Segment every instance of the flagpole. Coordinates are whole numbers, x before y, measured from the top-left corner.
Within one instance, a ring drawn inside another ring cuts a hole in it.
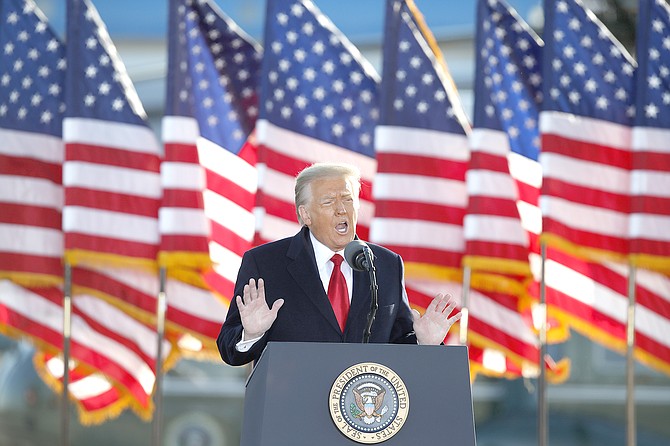
[[[64,266],[64,284],[63,309],[63,380],[61,415],[61,442],[62,446],[69,446],[70,441],[69,437],[70,414],[69,407],[69,385],[70,377],[69,373],[70,351],[71,329],[71,264],[66,260]]]
[[[461,345],[467,345],[467,340],[469,317],[469,308],[468,310],[471,276],[471,268],[467,265],[464,269],[462,292],[461,313],[459,339]]]
[[[627,426],[626,430],[627,436],[627,446],[636,446],[636,429],[635,396],[634,394],[635,386],[634,353],[635,341],[635,314],[636,292],[636,266],[631,262],[629,262],[628,293],[628,304],[626,334],[627,349],[626,358],[626,414]]]
[[[546,372],[544,364],[544,359],[546,355],[547,325],[546,292],[545,270],[546,262],[546,244],[543,240],[541,243],[541,270],[540,293],[540,300],[538,309],[539,329],[539,338],[540,348],[538,365],[539,369],[538,396],[538,446],[548,446],[548,431],[547,402],[546,395],[547,391]]]
[[[156,361],[155,372],[156,376],[154,394],[154,412],[153,423],[152,446],[161,446],[162,401],[163,362],[162,358],[163,354],[163,343],[165,328],[166,302],[166,267],[161,267],[159,271],[159,292],[157,298],[156,320],[157,338]]]

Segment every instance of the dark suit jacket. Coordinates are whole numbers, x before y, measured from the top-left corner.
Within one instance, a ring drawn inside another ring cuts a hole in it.
[[[272,326],[258,342],[247,352],[241,353],[234,346],[241,340],[242,326],[236,300],[232,299],[228,313],[217,340],[219,350],[224,361],[232,365],[241,365],[257,359],[269,341],[318,342],[344,342],[361,343],[371,300],[369,273],[354,271],[352,301],[344,334],[340,329],[326,293],[320,280],[308,229],[305,227],[293,237],[269,243],[249,250],[244,255],[235,286],[235,295],[243,296],[243,288],[250,278],[263,278],[265,282],[266,300],[270,307],[278,298],[283,298],[285,302]],[[369,244],[374,255],[377,274],[379,307],[371,332],[370,343],[416,343],[411,313],[402,279],[404,272],[401,256],[376,244]]]

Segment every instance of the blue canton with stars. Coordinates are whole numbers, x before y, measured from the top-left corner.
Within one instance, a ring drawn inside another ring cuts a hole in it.
[[[233,22],[207,0],[173,0],[171,10],[170,57],[168,77],[168,94],[166,108],[166,115],[189,116],[197,119],[202,136],[234,153],[238,153],[254,127],[258,112],[258,95],[262,50]]]
[[[64,98],[62,88],[65,76],[65,49],[32,1],[6,0],[0,2],[2,9],[0,16],[0,127],[17,130],[61,136],[62,132],[62,120],[65,110]]]
[[[591,11],[587,12],[578,0],[544,0],[545,28],[554,32],[545,33],[544,90],[543,110],[561,111],[626,125],[632,125],[635,112],[633,104],[633,84],[636,64],[625,50],[599,21]]]
[[[507,133],[512,151],[534,160],[538,161],[540,149],[538,121],[539,107],[542,101],[542,90],[541,60],[542,42],[503,1],[489,0],[479,2],[478,10],[477,53],[475,81],[475,110],[474,127],[499,130]]]
[[[67,105],[66,116],[97,119],[134,124],[145,125],[146,115],[123,64],[96,9],[88,0],[68,0],[67,40],[68,44],[67,48],[66,101]]]
[[[450,100],[445,85],[451,79],[441,78],[438,73],[441,68],[433,52],[421,33],[407,4],[403,2],[389,2],[387,10],[386,29],[386,39],[384,43],[384,69],[382,85],[381,122],[385,125],[392,125],[437,130],[451,133],[466,134],[463,125]]]
[[[268,0],[265,36],[265,56],[262,66],[261,108],[260,117],[280,127],[370,156],[374,157],[373,141],[374,129],[379,120],[378,99],[378,81],[372,68],[366,68],[359,59],[360,55],[326,17],[309,0],[294,2]]]
[[[640,4],[639,27],[637,48],[637,53],[639,60],[636,105],[636,125],[652,127],[670,128],[670,6],[663,0],[642,0]]]

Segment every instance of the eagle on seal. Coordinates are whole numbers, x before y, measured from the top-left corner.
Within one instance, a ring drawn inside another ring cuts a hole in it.
[[[372,383],[366,383],[353,390],[356,405],[360,409],[360,413],[356,415],[359,419],[360,417],[364,423],[369,424],[381,421],[381,417],[389,408],[385,406],[382,408],[386,391],[380,387]]]

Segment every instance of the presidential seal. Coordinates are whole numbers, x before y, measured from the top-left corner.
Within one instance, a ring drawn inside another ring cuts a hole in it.
[[[409,396],[403,380],[392,370],[388,367],[377,363],[361,363],[352,366],[342,372],[336,379],[331,388],[329,396],[329,409],[333,421],[342,434],[359,443],[370,444],[380,443],[392,437],[401,429],[407,418],[409,410]]]

